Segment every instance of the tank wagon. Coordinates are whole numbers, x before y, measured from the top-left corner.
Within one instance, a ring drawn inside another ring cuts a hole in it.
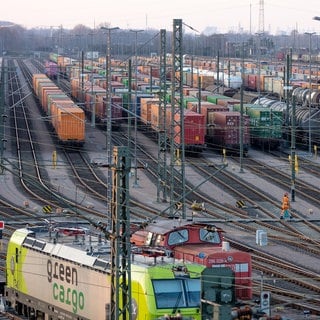
[[[15,309],[17,314],[26,316],[30,319],[70,319],[79,320],[108,319],[107,309],[110,304],[110,257],[105,259],[101,253],[98,257],[89,253],[78,244],[77,248],[70,245],[70,238],[63,243],[61,236],[57,241],[49,240],[33,230],[29,229],[18,229],[12,235],[8,245],[6,264],[7,281],[5,289],[5,297],[7,304]],[[200,320],[200,275],[205,267],[199,264],[175,262],[169,258],[164,258],[155,263],[155,257],[150,258],[139,255],[135,255],[131,265],[132,307],[132,316],[134,320],[148,320],[161,319],[165,315],[169,315],[170,319],[189,320]]]
[[[166,220],[159,220],[148,225],[143,229],[139,229],[132,232],[131,243],[139,249],[143,248],[148,249],[155,249],[167,256],[171,256],[178,259],[182,259],[185,262],[199,263],[209,268],[228,267],[234,271],[235,275],[235,293],[237,299],[247,300],[252,298],[252,284],[251,277],[252,273],[251,266],[251,256],[249,253],[229,248],[227,244],[223,239],[223,230],[209,223],[184,221]]]
[[[85,116],[84,111],[80,108],[60,89],[44,74],[33,74],[33,89],[39,101],[42,110],[52,128],[59,143],[64,145],[79,146],[83,146],[85,139]]]

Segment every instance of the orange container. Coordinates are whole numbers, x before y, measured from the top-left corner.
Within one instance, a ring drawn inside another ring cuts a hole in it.
[[[69,102],[67,101],[56,103],[54,105],[54,110],[55,114],[54,127],[58,138],[60,142],[67,143],[72,143],[76,142],[79,143],[83,143],[85,139],[85,115],[83,110],[76,105],[70,100]]]
[[[36,87],[36,83],[38,79],[46,79],[50,80],[49,79],[45,74],[33,74],[33,81],[32,79],[33,83],[33,87],[34,91]]]
[[[147,98],[141,98],[140,102],[141,114],[141,121],[146,124],[150,124],[151,122],[151,108],[152,104],[159,104],[159,99],[155,98],[149,98],[145,97]]]

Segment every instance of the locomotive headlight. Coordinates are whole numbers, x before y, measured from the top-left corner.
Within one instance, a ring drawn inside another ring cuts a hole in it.
[[[232,262],[233,261],[233,257],[232,256],[228,256],[227,259],[228,262]]]

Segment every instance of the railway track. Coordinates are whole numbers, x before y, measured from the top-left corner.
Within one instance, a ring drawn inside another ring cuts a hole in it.
[[[315,255],[319,254],[319,243],[311,237],[309,231],[302,232],[295,227],[284,222],[278,221],[278,217],[275,213],[279,208],[278,200],[272,199],[268,196],[266,197],[253,186],[249,186],[246,181],[239,183],[239,177],[232,178],[219,171],[219,167],[212,166],[212,162],[208,161],[204,164],[204,158],[198,165],[195,159],[191,162],[192,168],[204,177],[212,176],[212,181],[228,192],[240,199],[245,199],[252,207],[252,211],[258,214],[259,219],[252,220],[248,223],[248,211],[219,203],[211,197],[197,190],[191,193],[187,200],[190,205],[194,199],[205,202],[207,211],[200,214],[204,218],[224,221],[233,227],[251,234],[260,228],[267,228],[271,240]],[[73,175],[77,178],[77,184],[81,180],[85,189],[91,188],[90,193],[100,201],[107,201],[106,192],[106,184],[104,176],[100,177],[95,173],[87,159],[80,154],[70,153],[73,158],[68,162],[73,171]],[[306,280],[296,284],[294,289],[286,287],[288,280],[283,287],[277,284],[272,287],[268,282],[269,289],[276,295],[294,299],[294,294],[315,278],[307,267],[303,276],[297,271],[290,271],[290,278],[297,279],[302,277]],[[254,269],[268,275],[274,274],[271,281],[282,279],[289,261],[284,261],[284,265],[278,265],[277,274],[270,265],[268,259],[262,260],[259,248],[254,251]],[[143,220],[147,217],[151,220],[163,214],[157,210],[144,205],[132,199],[130,211],[139,219]],[[143,159],[144,163],[140,163],[142,168],[147,161],[148,166],[146,170],[150,179],[156,179],[157,157],[150,157],[152,151],[138,147],[138,159]],[[99,217],[99,212],[95,212],[82,207],[78,203],[59,195],[63,199],[62,205],[83,210]],[[52,197],[51,193],[39,199],[40,203],[47,203]],[[115,143],[127,144],[125,135]],[[195,189],[193,184],[190,180],[187,184],[188,191]],[[315,295],[311,284],[306,294]],[[301,303],[292,306],[299,308],[306,304]],[[238,244],[234,240],[229,239],[234,247]],[[259,280],[255,279],[255,286],[259,287]],[[32,215],[29,221],[38,217],[38,215]],[[106,214],[102,214],[100,218],[107,218]],[[315,313],[316,307],[309,306]],[[318,229],[314,228],[312,232],[317,233]],[[245,249],[253,252],[252,248]],[[29,220],[27,215],[24,221]],[[51,205],[57,205],[53,201]],[[34,136],[33,141],[38,139]],[[31,161],[27,160],[29,166]]]

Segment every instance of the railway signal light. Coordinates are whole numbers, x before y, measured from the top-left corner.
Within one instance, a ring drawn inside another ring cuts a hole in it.
[[[270,307],[271,293],[268,291],[262,291],[261,294],[260,299],[261,297],[260,304],[262,313],[263,312],[269,316],[270,316]]]

